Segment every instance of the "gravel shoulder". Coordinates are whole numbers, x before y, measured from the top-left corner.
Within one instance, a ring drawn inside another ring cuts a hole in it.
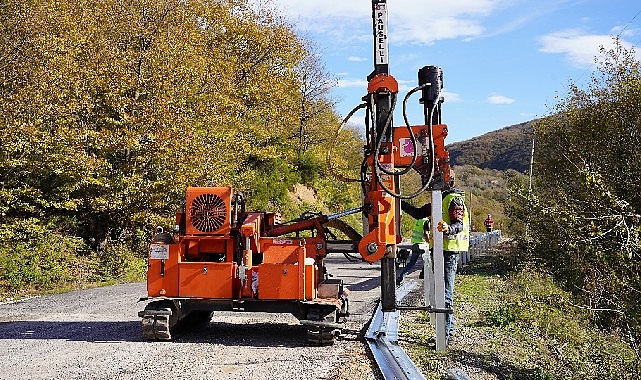
[[[137,283],[82,290],[0,304],[0,340],[3,348],[0,352],[0,379],[259,379],[378,379],[382,377],[372,365],[362,334],[371,317],[380,294],[379,264],[350,263],[341,255],[329,257],[327,261],[329,272],[337,278],[342,278],[350,291],[350,316],[344,336],[331,347],[309,347],[306,342],[304,329],[292,315],[284,314],[216,312],[208,324],[181,332],[173,342],[147,342],[142,340],[140,320],[136,313],[144,308],[144,302],[137,302],[145,293],[145,284]]]

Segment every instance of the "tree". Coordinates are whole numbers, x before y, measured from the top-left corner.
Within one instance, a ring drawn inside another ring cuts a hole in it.
[[[0,283],[19,284],[8,279],[26,278],[22,262],[37,263],[65,262],[74,267],[74,254],[98,254],[114,277],[133,251],[142,258],[154,225],[173,225],[172,215],[181,204],[186,186],[231,186],[246,194],[250,208],[285,212],[288,218],[300,212],[286,196],[295,183],[302,182],[315,186],[325,196],[328,208],[350,206],[359,196],[347,194],[344,187],[320,175],[325,152],[322,137],[331,136],[338,122],[327,94],[329,83],[320,64],[281,18],[271,10],[250,0],[208,1],[159,0],[153,1],[80,0],[75,2],[12,0],[0,2],[0,186]],[[336,154],[347,156],[363,144],[357,134],[347,134]],[[18,256],[30,251],[30,260]]]
[[[109,238],[136,237],[136,231],[162,215],[170,215],[188,185],[232,185],[249,190],[262,176],[257,162],[283,158],[287,166],[290,144],[286,139],[298,119],[298,81],[295,70],[305,53],[298,40],[287,26],[265,10],[258,13],[242,0],[223,2],[189,1],[128,2],[84,0],[77,2],[3,2],[2,83],[2,138],[3,158],[0,167],[4,218],[32,216],[46,218],[56,215],[69,218],[75,230],[96,248],[102,247]]]
[[[594,75],[588,89],[583,90],[573,84],[567,98],[559,102],[554,115],[543,120],[535,126],[537,147],[535,158],[533,193],[524,188],[513,194],[516,201],[511,207],[512,219],[527,220],[527,239],[523,239],[531,258],[540,262],[588,305],[595,313],[595,318],[602,326],[622,330],[639,353],[638,341],[641,336],[641,308],[637,301],[641,291],[640,265],[641,203],[641,183],[637,180],[641,175],[641,75],[639,62],[634,58],[634,51],[626,50],[619,42],[614,50],[603,51],[598,73]]]

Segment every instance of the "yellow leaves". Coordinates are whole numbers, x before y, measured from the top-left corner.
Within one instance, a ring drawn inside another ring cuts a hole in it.
[[[21,22],[0,39],[0,53],[17,46],[22,34],[30,36],[15,59],[9,63],[1,78],[12,81],[0,106],[5,121],[15,126],[7,136],[19,136],[1,162],[0,175],[29,166],[33,171],[14,178],[12,184],[28,183],[43,189],[51,207],[60,210],[82,209],[88,213],[109,210],[120,213],[122,218],[143,212],[142,207],[166,208],[168,202],[147,201],[168,193],[175,204],[187,185],[252,185],[273,161],[294,179],[301,112],[301,84],[295,70],[306,53],[292,30],[267,12],[255,13],[246,1],[221,2],[191,1],[155,1],[81,0],[76,2],[44,1],[23,8]],[[321,140],[333,114],[330,109],[329,114],[310,121],[309,132]],[[253,172],[250,166],[267,165]],[[50,184],[38,178],[51,178]]]

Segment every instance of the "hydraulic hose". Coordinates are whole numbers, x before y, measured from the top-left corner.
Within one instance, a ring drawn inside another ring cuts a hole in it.
[[[333,142],[330,146],[330,148],[326,157],[326,164],[330,172],[334,177],[343,182],[362,182],[362,179],[358,179],[348,178],[334,171],[331,161],[332,154],[334,146],[337,144],[339,135],[342,130],[351,117],[359,110],[367,107],[367,103],[361,103],[349,112],[347,116],[343,119],[335,133]]]
[[[429,85],[429,82],[414,88],[406,94],[403,100],[403,116],[405,125],[408,130],[412,144],[414,148],[411,164],[403,170],[388,170],[381,165],[379,158],[379,153],[383,141],[382,136],[386,135],[392,122],[393,111],[396,105],[397,97],[394,93],[392,99],[392,105],[389,113],[385,121],[382,132],[376,136],[376,144],[374,152],[374,170],[377,182],[383,189],[387,193],[395,198],[406,199],[410,199],[415,197],[426,190],[433,176],[434,170],[434,157],[433,126],[432,115],[434,111],[435,105],[430,108],[428,112],[428,138],[430,146],[431,162],[430,173],[425,183],[420,189],[413,193],[408,195],[397,193],[390,189],[382,182],[380,178],[382,174],[395,175],[404,175],[412,169],[418,156],[417,147],[417,141],[407,117],[406,106],[407,101],[411,95]],[[348,178],[334,171],[331,163],[331,159],[334,146],[337,144],[339,135],[342,130],[352,116],[359,110],[367,107],[370,111],[370,120],[375,120],[374,113],[374,106],[363,103],[357,106],[348,113],[339,126],[335,134],[333,144],[331,145],[326,158],[326,163],[331,174],[336,178],[344,182],[359,182],[364,183],[366,180],[364,170],[366,170],[367,165],[362,165],[361,174],[361,179]],[[370,138],[373,136],[366,136]]]
[[[424,192],[428,188],[430,181],[426,181],[420,189],[409,195],[404,195],[393,191],[382,182],[380,178],[382,172],[386,174],[395,175],[401,172],[392,172],[385,170],[383,170],[378,159],[378,150],[380,147],[382,138],[379,141],[376,147],[374,171],[376,175],[376,182],[382,187],[385,192],[395,198],[406,199],[411,199]],[[429,178],[431,179],[434,174],[434,150],[433,127],[432,116],[437,105],[433,104],[428,111],[428,139],[430,143],[430,159],[431,165]],[[412,162],[412,166],[416,161],[417,154],[416,149],[416,140],[409,124],[405,110],[405,102],[411,94],[430,84],[426,83],[413,89],[406,95],[403,101],[403,116],[405,120],[405,124],[408,128],[410,132],[410,136],[413,138],[412,142],[414,145],[414,156]],[[383,131],[387,129],[388,125],[386,124]],[[411,169],[411,165],[406,169]]]
[[[404,98],[402,103],[403,111],[403,118],[411,140],[414,149],[411,163],[404,169],[399,171],[393,170],[394,171],[389,171],[385,168],[379,165],[379,168],[383,173],[391,175],[403,175],[410,171],[413,167],[415,163],[418,156],[417,147],[417,141],[415,136],[412,131],[411,126],[409,122],[407,117],[406,106],[407,101],[412,94],[431,84],[427,83],[414,88],[407,93]],[[379,144],[377,144],[377,148],[376,153],[377,153],[380,146],[380,138],[379,140]],[[383,131],[386,132],[388,126],[387,122]],[[392,118],[387,118],[390,119],[390,123]]]

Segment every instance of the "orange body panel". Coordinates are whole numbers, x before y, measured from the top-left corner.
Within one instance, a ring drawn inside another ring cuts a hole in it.
[[[179,272],[178,267],[179,245],[175,244],[169,244],[169,259],[164,260],[164,276],[162,276],[162,272],[163,260],[157,259],[149,259],[148,275],[147,277],[148,281],[147,285],[148,291],[148,295],[152,297],[167,296],[178,296],[179,281],[178,280]]]
[[[441,173],[445,182],[448,183],[450,179],[449,160],[449,153],[445,148],[445,139],[448,133],[448,127],[444,124],[437,124],[433,126],[432,132],[434,144],[435,162],[435,167],[436,171]],[[394,127],[394,162],[397,167],[406,167],[410,165],[412,160],[414,149],[410,139],[409,132],[405,126]],[[423,145],[428,143],[428,139],[429,134],[427,125],[419,125],[410,127],[417,139],[418,156],[414,166],[420,173],[423,169],[424,164],[423,157]]]
[[[287,299],[292,300],[299,299],[299,285],[301,274],[299,270],[300,266],[292,264],[271,264],[267,263],[259,265],[259,272],[258,289],[259,299]]]
[[[236,269],[236,264],[229,262],[183,262],[181,255],[181,248],[188,245],[169,244],[169,258],[165,260],[155,259],[150,259],[147,276],[147,283],[148,297],[187,297],[210,298],[232,298],[233,294],[234,277]],[[163,273],[163,261],[164,263],[164,276]],[[211,243],[205,243],[206,246]]]
[[[259,299],[314,299],[316,291],[316,266],[310,262],[305,266],[307,252],[303,239],[276,238],[272,240],[272,245],[265,250],[263,263],[258,266],[259,279],[258,284]]]
[[[315,265],[305,265],[305,269],[304,286],[305,291],[304,298],[308,300],[314,299],[317,297],[316,286],[317,270]]]
[[[303,242],[297,239],[277,238],[279,239],[273,239],[273,245],[264,245],[265,249],[263,255],[263,263],[278,263],[293,264],[299,262],[299,250],[306,250],[300,245]]]
[[[236,268],[235,263],[191,262],[187,262],[179,264],[179,276],[180,282],[179,297],[193,297],[223,299],[231,299],[233,296],[233,278]]]

